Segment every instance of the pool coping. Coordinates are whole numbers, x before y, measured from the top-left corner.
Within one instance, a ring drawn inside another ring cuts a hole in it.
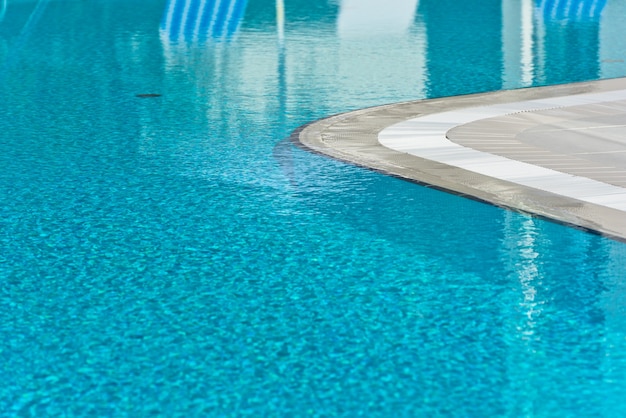
[[[495,205],[504,208],[551,220],[621,241],[626,242],[626,212],[617,209],[479,173],[429,158],[424,158],[399,147],[395,149],[382,145],[379,137],[382,131],[411,120],[439,114],[489,106],[567,97],[575,103],[586,95],[608,93],[626,89],[626,78],[613,79],[539,87],[517,89],[388,104],[334,115],[299,127],[291,136],[292,141],[308,150],[423,185]]]

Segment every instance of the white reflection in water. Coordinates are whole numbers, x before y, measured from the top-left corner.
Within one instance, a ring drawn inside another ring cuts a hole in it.
[[[518,236],[518,240],[517,245],[519,249],[519,263],[517,266],[520,285],[523,296],[523,299],[520,305],[527,318],[526,326],[521,331],[524,336],[528,338],[532,337],[536,323],[536,318],[542,311],[537,308],[538,304],[536,300],[537,294],[537,290],[535,283],[539,276],[539,270],[536,263],[536,259],[539,255],[535,250],[535,237],[537,234],[533,218],[525,219],[517,232]]]
[[[505,223],[503,247],[506,251],[505,255],[509,271],[515,272],[519,286],[519,297],[515,303],[519,305],[521,313],[525,316],[525,320],[517,324],[517,330],[522,340],[532,340],[537,324],[537,320],[541,312],[540,306],[542,302],[537,290],[541,280],[541,275],[537,262],[539,254],[536,249],[536,238],[538,234],[534,219],[530,217],[521,217],[515,213],[504,212]]]
[[[339,70],[339,80],[344,81],[348,94],[359,90],[376,91],[379,87],[379,80],[385,80],[389,83],[398,83],[398,90],[406,89],[406,80],[413,80],[414,86],[409,93],[416,99],[424,97],[427,74],[426,63],[427,37],[424,25],[416,17],[419,4],[418,0],[341,0],[337,20],[337,34],[340,40],[339,54],[341,58]]]
[[[512,2],[508,0],[502,0],[502,7],[503,24],[502,33],[502,46],[504,66],[503,77],[503,88],[514,88],[519,86],[521,79],[521,86],[529,86],[533,83],[534,73],[533,57],[534,35],[533,5],[532,0],[523,0],[520,2]]]
[[[626,38],[622,28],[626,27],[626,1],[620,0],[609,0],[602,15],[602,23],[600,26],[600,48],[601,74],[602,78],[607,78],[622,77],[626,72]]]
[[[542,270],[540,261],[542,249],[547,244],[541,242],[542,234],[535,218],[507,211],[503,212],[504,222],[502,250],[503,262],[511,276],[511,283],[516,283],[515,291],[510,294],[509,304],[516,306],[520,316],[511,319],[509,330],[517,335],[519,343],[517,349],[512,351],[512,361],[534,351],[544,332],[542,314],[546,303],[551,296],[546,293],[546,286],[543,282],[546,271]]]
[[[2,0],[0,4],[0,22],[2,22],[6,13],[7,4],[7,0]]]
[[[374,36],[382,34],[404,33],[412,26],[418,6],[418,0],[341,0],[337,26],[338,32],[340,37],[360,36]]]

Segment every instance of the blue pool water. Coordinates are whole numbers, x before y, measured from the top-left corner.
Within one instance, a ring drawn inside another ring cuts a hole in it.
[[[397,101],[626,75],[624,3],[618,0],[567,3],[558,1],[430,0],[359,1],[250,0],[225,3],[152,0],[0,1],[0,169],[0,416],[460,416],[613,417],[626,415],[626,244],[394,179],[302,151],[285,139],[300,125],[337,112]]]

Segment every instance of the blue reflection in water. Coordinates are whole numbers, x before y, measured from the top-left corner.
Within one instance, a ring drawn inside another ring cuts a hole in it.
[[[594,21],[598,20],[608,0],[536,0],[538,9],[543,13],[544,17],[548,20]]]
[[[600,16],[606,4],[606,0],[548,0],[538,2],[537,7],[540,14],[536,25],[537,29],[535,41],[535,56],[536,80],[543,84],[553,84],[563,82],[558,75],[570,72],[578,74],[584,74],[584,79],[594,79],[600,76]]]
[[[206,39],[217,39],[230,38],[237,32],[246,8],[247,0],[169,0],[161,24],[161,29],[171,41],[175,42],[180,40],[190,42],[204,41]]]

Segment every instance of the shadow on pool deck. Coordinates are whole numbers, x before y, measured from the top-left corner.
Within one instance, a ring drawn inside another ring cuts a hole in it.
[[[332,116],[307,125],[295,131],[291,139],[309,150],[415,182],[511,209],[543,217],[626,242],[626,78],[466,95],[385,105]]]

